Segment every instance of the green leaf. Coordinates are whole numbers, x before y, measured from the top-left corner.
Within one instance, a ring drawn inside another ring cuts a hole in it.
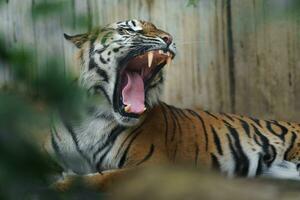
[[[101,44],[105,44],[107,40],[113,33],[114,32],[107,32],[103,37],[101,40]]]
[[[200,0],[188,0],[187,6],[190,7],[191,6],[196,7],[198,4]]]

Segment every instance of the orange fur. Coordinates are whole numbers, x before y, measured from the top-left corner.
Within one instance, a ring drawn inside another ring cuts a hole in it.
[[[116,180],[129,169],[133,169],[137,167],[169,163],[167,164],[189,163],[196,166],[206,166],[209,168],[216,168],[229,175],[252,176],[261,174],[264,166],[269,167],[274,163],[277,165],[284,161],[288,161],[298,166],[300,162],[300,125],[296,123],[283,122],[279,121],[259,120],[248,117],[230,114],[215,114],[201,110],[180,109],[161,103],[145,113],[139,125],[124,130],[114,141],[114,145],[112,153],[108,156],[121,157],[119,164],[120,169],[103,173],[92,176],[85,176],[84,180],[90,188],[103,189],[108,188],[112,182]],[[171,36],[167,33],[157,28],[151,23],[141,21],[142,25],[142,32],[143,36],[154,37],[158,36],[165,41],[172,40]],[[78,46],[84,48],[89,48],[89,45],[82,47],[84,43],[92,37],[97,38],[106,37],[111,29],[107,29],[102,32],[90,35],[79,35],[72,38],[73,42]],[[56,187],[61,190],[68,189],[72,184],[72,178],[68,178],[63,181],[56,184]],[[81,58],[83,53],[81,49]]]
[[[239,142],[244,150],[247,147],[249,151],[258,152],[261,147],[262,138],[258,138],[260,134],[266,137],[271,145],[275,147],[278,157],[293,162],[300,162],[299,152],[300,140],[299,134],[300,128],[299,124],[293,123],[262,120],[258,120],[243,116],[228,114],[214,114],[201,110],[194,111],[183,109],[179,109],[163,103],[148,112],[143,122],[138,126],[131,129],[124,134],[120,135],[118,141],[120,149],[128,148],[122,170],[118,170],[84,178],[84,180],[90,188],[105,190],[128,169],[143,166],[168,163],[170,164],[189,163],[196,166],[219,167],[219,158],[231,156],[230,143],[227,134],[233,141],[232,132],[236,132],[239,138]],[[67,180],[57,184],[57,189],[64,190],[70,186],[72,181]],[[274,155],[266,155],[265,161],[272,160]]]

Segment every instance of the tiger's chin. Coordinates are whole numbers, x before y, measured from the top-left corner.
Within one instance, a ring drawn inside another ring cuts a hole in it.
[[[140,121],[140,118],[134,118],[120,115],[119,113],[114,113],[114,116],[116,120],[118,123],[119,124],[126,127],[129,127],[138,125]]]

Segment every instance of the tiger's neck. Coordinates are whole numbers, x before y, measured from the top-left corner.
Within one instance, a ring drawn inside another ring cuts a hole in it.
[[[116,119],[114,119],[113,115],[108,112],[108,109],[101,109],[101,107],[92,107],[86,110],[78,120],[67,119],[60,115],[60,120],[55,121],[51,129],[51,141],[47,148],[49,153],[60,163],[66,172],[78,174],[84,174],[93,173],[108,169],[118,168],[119,163],[118,159],[113,159],[108,155],[110,152],[119,136],[127,130],[134,127],[125,127],[119,124]]]

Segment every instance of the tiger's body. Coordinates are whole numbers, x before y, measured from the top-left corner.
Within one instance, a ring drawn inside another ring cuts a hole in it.
[[[188,163],[198,166],[206,166],[210,168],[215,168],[229,176],[241,176],[254,177],[262,174],[282,178],[300,179],[298,168],[300,161],[300,125],[296,123],[262,120],[231,114],[213,114],[206,111],[175,108],[159,101],[163,76],[161,69],[169,60],[175,56],[175,46],[170,35],[158,29],[150,23],[136,20],[114,23],[98,33],[73,36],[65,36],[70,40],[80,49],[80,60],[82,71],[79,84],[89,91],[93,91],[92,95],[105,97],[106,101],[93,102],[80,121],[73,121],[62,117],[51,128],[51,138],[48,142],[47,149],[58,161],[67,173],[80,175],[95,174],[86,177],[87,183],[96,187],[101,187],[123,173],[124,170],[142,166],[169,163]],[[144,54],[152,51],[148,62],[149,68],[155,66],[154,70],[143,67],[145,60]],[[68,178],[57,185],[62,188],[70,184]],[[140,95],[144,94],[145,99]]]

